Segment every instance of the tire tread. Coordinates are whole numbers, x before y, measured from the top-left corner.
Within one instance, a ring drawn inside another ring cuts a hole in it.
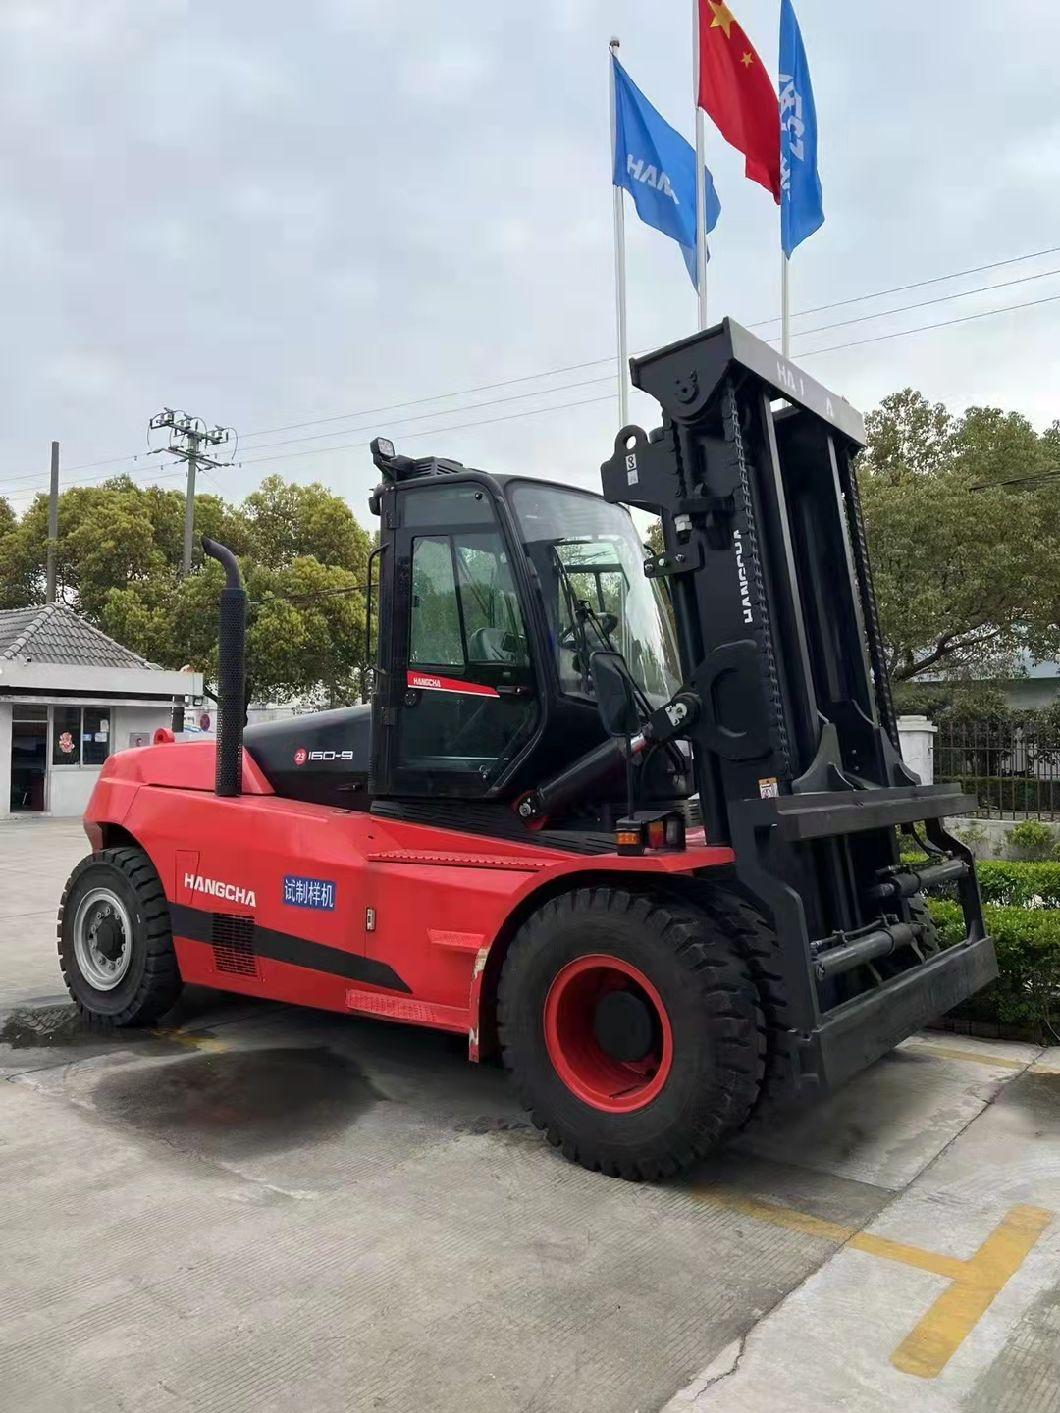
[[[146,853],[136,847],[120,846],[101,850],[87,856],[76,865],[63,891],[58,913],[57,934],[60,967],[64,981],[86,1024],[98,1030],[150,1024],[170,1010],[180,996],[183,986],[173,945],[168,903],[158,875]],[[146,951],[143,968],[136,991],[119,1012],[106,1015],[94,1011],[77,992],[70,978],[74,962],[66,956],[63,941],[63,920],[71,893],[86,870],[104,863],[118,871],[135,892],[143,919],[142,933]]]
[[[522,925],[509,948],[498,986],[497,1027],[506,1066],[512,1071],[519,1096],[532,1121],[568,1159],[594,1171],[633,1180],[669,1178],[702,1160],[720,1141],[748,1121],[767,1073],[768,1032],[759,979],[768,975],[752,954],[768,952],[765,924],[740,903],[733,909],[694,906],[674,897],[602,887],[578,889],[550,899]],[[716,1082],[710,1089],[714,1108],[705,1122],[701,1116],[694,1132],[674,1133],[667,1146],[656,1145],[652,1151],[620,1160],[560,1132],[554,1121],[535,1104],[528,1076],[521,1073],[510,1042],[519,1004],[517,975],[525,958],[544,946],[555,927],[581,914],[602,912],[629,916],[664,946],[689,973],[715,1044]]]

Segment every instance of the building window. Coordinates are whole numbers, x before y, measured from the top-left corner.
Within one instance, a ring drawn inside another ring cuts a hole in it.
[[[52,766],[76,765],[97,766],[102,764],[110,753],[111,725],[110,710],[106,708],[56,706],[53,711]]]
[[[85,707],[82,713],[82,765],[100,766],[108,757],[110,746],[110,710],[106,708],[93,708]]]
[[[53,740],[52,755],[53,765],[76,765],[80,763],[81,729],[81,707],[55,707],[54,712]]]

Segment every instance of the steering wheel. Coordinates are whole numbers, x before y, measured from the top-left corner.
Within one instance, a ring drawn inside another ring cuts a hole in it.
[[[594,615],[595,621],[590,620],[589,625],[598,636],[602,636],[602,640],[610,637],[618,625],[618,618],[614,613],[604,612]],[[561,634],[559,638],[560,646],[571,650],[575,650],[580,647],[580,625],[576,622],[569,625]]]

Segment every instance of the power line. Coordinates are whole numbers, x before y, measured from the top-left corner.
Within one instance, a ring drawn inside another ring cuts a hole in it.
[[[800,358],[813,357],[825,353],[897,338],[934,329],[943,328],[991,316],[1033,307],[1060,299],[1060,294],[1041,299],[1004,306],[955,319],[880,335],[798,354]],[[614,400],[614,393],[602,396],[520,412],[474,422],[433,428],[409,434],[402,441],[424,436],[441,435],[449,431],[461,430],[504,422],[523,417]],[[364,441],[294,453],[280,453],[264,457],[249,458],[233,464],[244,466],[273,460],[323,454],[334,451],[350,450],[365,446]],[[924,301],[929,304],[935,301]]]
[[[481,392],[492,391],[530,381],[537,381],[559,376],[566,373],[579,371],[613,361],[613,354],[603,358],[594,359],[474,387],[451,391],[376,407],[257,430],[245,435],[260,437],[283,431],[377,415],[403,408],[419,406],[429,402],[471,396]],[[891,294],[930,286],[939,283],[1027,261],[1060,251],[1060,247],[1052,247],[926,279],[907,283],[809,308],[793,316],[797,318],[878,298]],[[919,302],[893,310],[881,311],[875,314],[865,314],[854,319],[798,332],[797,336],[806,336],[824,331],[829,328],[843,327],[894,314],[905,312],[934,303],[945,302],[998,288],[1005,288],[1017,283],[1045,277],[1058,271],[1051,271],[1000,284],[982,286],[974,290],[956,292],[936,299]],[[130,461],[135,463],[151,453],[142,451],[122,457],[105,458],[90,462],[76,464],[68,470],[91,469],[100,466],[116,467]],[[606,377],[548,388],[537,389],[534,393],[521,394],[516,397],[550,394],[606,381]],[[502,399],[498,398],[469,406],[437,410],[437,416],[458,414],[474,407],[484,407],[515,399]],[[9,486],[17,481],[32,480],[43,486],[38,472],[6,478],[2,485]],[[286,443],[262,443],[250,450],[263,450],[270,446],[280,446],[310,440],[310,438],[299,438]],[[875,337],[835,346],[841,348],[861,346],[877,341]],[[88,478],[72,484],[86,484],[123,473],[116,469],[103,477]],[[777,321],[776,316],[750,324],[750,328],[761,328]],[[398,422],[409,422],[435,415],[431,413],[399,418]],[[959,319],[908,331],[917,332],[936,327],[945,327]],[[313,440],[322,439],[328,435],[337,435],[357,429],[345,428],[334,433],[321,435]],[[812,356],[819,352],[835,351],[831,347],[799,356]],[[13,490],[12,495],[24,494]],[[1014,308],[1030,307],[1024,304]],[[969,318],[984,317],[978,314]],[[266,459],[280,459],[275,456]],[[253,458],[260,461],[267,458]],[[887,335],[880,338],[900,335]]]
[[[796,332],[795,337],[805,337],[822,332],[893,315],[997,289],[1003,289],[1024,283],[1060,274],[1060,268],[1010,280],[886,310]],[[400,417],[387,426],[420,421],[498,405],[527,398],[568,391],[609,382],[611,375],[604,376],[492,399],[451,409],[436,409],[429,412]],[[362,430],[356,426],[331,432],[261,444],[249,449],[255,451],[324,440]],[[359,414],[348,414],[351,418]]]
[[[1012,264],[1060,252],[1060,246],[1010,258],[932,278],[892,287],[862,296],[853,297],[803,310],[790,317],[798,318],[896,293],[901,293],[954,279],[985,272]],[[754,329],[779,321],[780,315],[747,326]]]
[[[954,319],[916,327],[911,329],[894,332],[801,353],[800,358],[814,357],[826,353],[898,338],[925,331],[950,327],[999,314],[1007,313],[1046,304],[1060,300],[1060,294],[1030,301],[1005,306],[992,310],[988,310]]]
[[[569,383],[548,389],[539,389],[469,404],[450,409],[439,409],[406,417],[401,417],[387,422],[388,430],[393,426],[445,416],[462,414],[466,412],[499,405],[531,397],[545,396],[554,393],[563,392],[614,381],[609,374],[601,377]],[[250,447],[254,451],[323,440],[329,437],[340,436],[368,428],[342,428],[333,432],[275,442],[263,443],[258,447]]]
[[[1060,468],[1053,468],[1030,475],[1003,479],[973,484],[967,488],[971,492],[1015,486],[1035,484],[1055,479],[1060,473]]]
[[[432,395],[402,402],[252,431],[244,434],[244,439],[311,426],[375,415],[427,402],[467,396],[503,388],[525,382],[557,376],[614,361],[614,353],[605,357],[508,379],[485,385]],[[800,311],[791,317],[797,318],[922,287],[1060,252],[1059,246],[931,278],[852,297]],[[751,329],[761,328],[776,321],[776,317],[757,321],[747,326]],[[949,298],[960,298],[960,291]],[[866,319],[880,316],[866,314]]]
[[[614,400],[616,394],[606,394],[597,397],[509,414],[499,417],[441,428],[433,428],[408,434],[404,441],[426,436],[440,435],[452,431],[484,426],[548,412],[554,412]],[[364,440],[358,442],[294,453],[281,453],[263,457],[249,458],[232,464],[241,467],[276,460],[293,459],[304,456],[325,454],[336,451],[358,449],[368,445]]]
[[[155,453],[146,451],[138,455],[110,461],[101,461],[94,463],[86,463],[68,468],[68,470],[86,469],[92,466],[99,466],[120,467],[131,461],[145,460]],[[3,484],[10,484],[17,481],[35,480],[40,473],[34,472],[7,477]],[[118,470],[112,474],[121,474]]]
[[[131,473],[124,472],[112,475],[108,473],[100,476],[77,478],[64,482],[64,489],[72,487],[88,485],[98,485],[108,480],[125,478],[135,480]],[[178,463],[165,462],[155,469],[145,468],[143,475],[148,476],[153,480],[184,474],[180,471],[163,470],[162,467],[170,467]],[[36,486],[8,492],[4,498],[11,499],[28,496],[32,498],[44,493],[42,486]]]
[[[247,600],[251,604],[260,606],[273,602],[305,603],[336,596],[345,596],[367,592],[369,585],[356,585],[347,587],[316,591],[308,594],[279,594],[270,592],[264,598]]]
[[[1012,280],[985,285],[950,295],[940,296],[872,314],[859,316],[850,320],[838,321],[811,329],[797,331],[795,337],[803,337],[830,330],[927,307],[936,304],[995,290],[1006,289],[1014,286],[1060,274],[1060,268],[1021,277]]]
[[[799,359],[813,358],[827,353],[904,337],[922,332],[950,327],[993,316],[1039,306],[1060,300],[1060,294],[1036,300],[1022,302],[953,319],[883,334],[799,353]],[[614,393],[507,414],[498,417],[426,429],[408,434],[403,441],[496,424],[549,412],[556,412],[614,400]],[[282,452],[260,457],[247,458],[227,464],[240,467],[280,460],[298,459],[302,457],[359,449],[367,445],[365,440],[298,452]],[[452,409],[456,414],[463,409]],[[29,494],[24,491],[13,494]]]

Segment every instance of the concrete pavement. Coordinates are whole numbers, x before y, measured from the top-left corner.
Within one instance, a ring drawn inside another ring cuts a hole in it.
[[[458,1041],[426,1031],[192,993],[153,1035],[86,1036],[59,995],[52,905],[84,845],[78,826],[37,820],[0,827],[0,1147],[0,1383],[23,1413],[58,1409],[333,1410],[678,1410],[959,1409],[1055,1413],[1060,1406],[1060,1130],[1060,1052],[932,1035],[915,1038],[815,1111],[745,1135],[725,1154],[681,1184],[630,1186],[570,1167],[525,1122],[501,1070],[467,1065]]]
[[[65,993],[55,962],[55,933],[57,909],[66,880],[75,863],[90,849],[80,820],[26,816],[0,820],[0,925],[4,939],[0,948],[0,1004],[12,1004]]]

